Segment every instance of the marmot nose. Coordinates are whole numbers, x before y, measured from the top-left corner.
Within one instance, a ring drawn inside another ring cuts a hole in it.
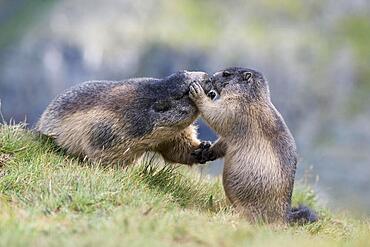
[[[210,80],[210,78],[208,74],[206,73],[204,73],[203,77],[203,81],[204,80],[207,82],[211,81]]]
[[[205,80],[209,78],[208,74],[204,72],[196,71],[190,71],[192,72],[188,72],[191,76],[192,78],[200,80]]]

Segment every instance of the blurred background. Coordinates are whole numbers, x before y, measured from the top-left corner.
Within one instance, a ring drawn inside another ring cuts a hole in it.
[[[309,0],[305,1],[285,0],[270,1],[266,0],[231,0],[227,1],[217,0],[107,0],[103,1],[93,0],[0,0],[0,90],[1,110],[5,120],[27,121],[32,127],[51,99],[66,88],[76,83],[93,79],[117,80],[139,76],[162,77],[179,70],[199,70],[211,73],[226,67],[235,66],[249,67],[261,71],[269,81],[273,102],[282,114],[296,139],[300,155],[300,162],[297,176],[298,180],[307,180],[318,192],[320,200],[334,209],[345,209],[355,215],[370,214],[370,0]],[[201,123],[200,138],[213,140],[216,136]],[[208,167],[205,171],[217,176],[222,168],[222,161]]]

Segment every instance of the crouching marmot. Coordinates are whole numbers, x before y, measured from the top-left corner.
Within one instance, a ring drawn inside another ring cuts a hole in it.
[[[133,163],[146,151],[152,151],[159,152],[166,161],[191,165],[197,161],[190,153],[195,150],[203,148],[208,145],[199,141],[196,136],[196,129],[192,124],[199,114],[197,108],[189,98],[189,87],[192,82],[197,82],[207,89],[209,83],[208,74],[201,72],[193,72],[181,71],[162,79],[148,78],[136,78],[117,82],[109,81],[92,81],[83,83],[67,90],[52,101],[42,115],[36,126],[36,130],[55,139],[56,144],[65,149],[69,153],[104,163],[118,163],[126,166]]]
[[[232,68],[213,74],[212,83],[220,98],[213,100],[207,97],[200,84],[195,83],[190,86],[190,96],[197,106],[203,119],[220,135],[220,139],[208,149],[202,150],[201,161],[213,160],[225,156],[223,176],[224,190],[231,203],[251,221],[255,222],[261,220],[265,222],[300,222],[315,221],[318,217],[307,208],[302,206],[297,209],[291,209],[291,202],[297,159],[296,146],[293,138],[282,117],[271,102],[268,85],[266,81],[260,73],[251,69],[239,68]]]

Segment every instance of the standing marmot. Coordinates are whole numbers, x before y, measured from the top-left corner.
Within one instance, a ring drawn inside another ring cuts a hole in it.
[[[196,129],[192,124],[199,114],[197,108],[188,96],[189,87],[192,82],[201,83],[206,89],[209,84],[208,74],[201,72],[191,72],[183,71],[171,75],[163,79],[147,78],[136,78],[117,82],[109,81],[92,81],[83,83],[67,90],[52,101],[42,115],[36,126],[36,130],[55,139],[56,143],[70,153],[96,161],[101,161],[105,163],[118,163],[126,166],[133,163],[146,151],[160,152],[166,161],[191,165],[197,161],[190,153],[196,149],[205,147],[204,143],[199,142],[196,136]]]
[[[230,68],[213,75],[212,84],[221,97],[213,101],[207,97],[200,85],[195,83],[190,86],[190,97],[196,104],[204,120],[220,135],[220,139],[208,149],[203,149],[201,161],[213,160],[225,156],[223,176],[223,181],[225,192],[228,198],[250,221],[255,222],[261,220],[265,222],[310,221],[316,221],[316,216],[307,208],[302,206],[297,209],[290,209],[297,159],[296,146],[293,138],[283,119],[270,100],[268,84],[259,72],[243,68]]]

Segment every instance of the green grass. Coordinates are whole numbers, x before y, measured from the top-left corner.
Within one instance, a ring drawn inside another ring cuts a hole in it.
[[[50,141],[45,140],[18,126],[0,125],[0,246],[59,246],[63,245],[84,246],[172,246],[176,245],[195,246],[330,246],[366,246],[370,241],[370,228],[369,223],[341,215],[334,215],[327,210],[316,207],[314,194],[309,189],[297,189],[294,194],[294,204],[304,203],[314,207],[320,212],[321,220],[315,224],[289,227],[261,225],[251,225],[236,214],[226,202],[220,179],[213,179],[202,176],[193,169],[182,166],[161,166],[148,158],[138,165],[125,169],[118,167],[106,167],[96,164],[84,163],[57,150]]]

